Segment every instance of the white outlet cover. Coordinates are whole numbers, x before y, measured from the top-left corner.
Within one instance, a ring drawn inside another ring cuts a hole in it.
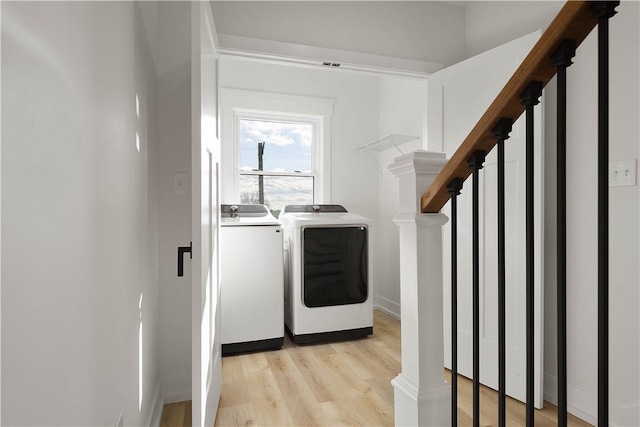
[[[610,161],[609,166],[609,187],[630,186],[636,186],[637,182],[637,159],[629,159],[625,160]]]

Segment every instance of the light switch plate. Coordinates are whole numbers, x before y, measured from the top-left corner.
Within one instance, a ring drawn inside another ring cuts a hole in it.
[[[185,173],[174,173],[174,195],[187,195],[188,191],[188,175]]]
[[[636,186],[637,168],[637,162],[635,158],[626,160],[610,161],[609,166],[609,187],[626,186]]]

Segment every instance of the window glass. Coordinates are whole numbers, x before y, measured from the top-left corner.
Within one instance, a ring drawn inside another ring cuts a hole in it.
[[[310,123],[289,123],[270,121],[252,120],[242,119],[240,123],[240,170],[261,170],[273,172],[301,172],[308,173],[312,171],[312,140],[313,128]],[[259,147],[260,143],[264,143],[262,156],[263,162],[263,168],[259,169]]]
[[[239,122],[239,167],[240,181],[239,198],[241,204],[265,204],[276,217],[283,207],[290,204],[314,204],[314,199],[316,173],[312,154],[314,147],[314,125],[309,122],[266,120],[254,118],[242,118]]]
[[[271,211],[276,218],[284,206],[295,204],[302,204],[306,205],[314,203],[314,197],[313,193],[314,183],[314,177],[310,176],[263,176],[263,203],[260,202],[259,194],[260,190],[259,175],[241,175],[240,180],[240,203],[245,204],[265,204]]]

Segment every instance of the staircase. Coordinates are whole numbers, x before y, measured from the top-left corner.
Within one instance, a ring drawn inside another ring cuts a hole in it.
[[[486,155],[495,148],[498,156],[497,210],[498,274],[498,425],[506,426],[506,346],[505,293],[508,286],[505,279],[505,215],[504,146],[515,122],[524,112],[526,119],[526,311],[526,366],[526,427],[535,427],[534,397],[534,248],[534,108],[539,103],[543,88],[555,77],[557,81],[557,202],[557,308],[558,426],[567,426],[567,201],[567,144],[580,143],[567,137],[567,72],[581,43],[597,26],[598,44],[597,82],[592,85],[598,94],[597,117],[586,119],[598,122],[598,159],[594,169],[598,182],[594,195],[594,207],[597,211],[598,295],[597,329],[598,367],[596,374],[598,383],[597,425],[609,426],[609,110],[609,21],[616,13],[617,2],[568,1],[450,159],[440,153],[418,152],[399,157],[390,169],[400,178],[400,212],[394,220],[399,227],[400,245],[402,332],[402,371],[394,380],[396,425],[457,426],[457,340],[452,338],[452,384],[442,383],[442,371],[444,355],[442,310],[443,286],[451,288],[452,335],[455,336],[457,313],[457,198],[461,191],[472,191],[472,242],[462,242],[473,247],[473,426],[480,426],[480,329],[479,306],[480,302],[479,192],[478,185]],[[451,220],[451,267],[451,283],[443,283],[443,246],[442,227]],[[439,213],[446,203],[451,203],[451,219]],[[470,189],[463,189],[466,180],[471,177]]]

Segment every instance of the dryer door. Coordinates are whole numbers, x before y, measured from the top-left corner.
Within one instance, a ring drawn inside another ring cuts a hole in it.
[[[367,227],[362,225],[335,227],[308,227],[303,229],[303,257],[302,261],[303,271],[303,304],[308,307],[322,307],[362,303],[366,301],[368,296],[368,244]]]

